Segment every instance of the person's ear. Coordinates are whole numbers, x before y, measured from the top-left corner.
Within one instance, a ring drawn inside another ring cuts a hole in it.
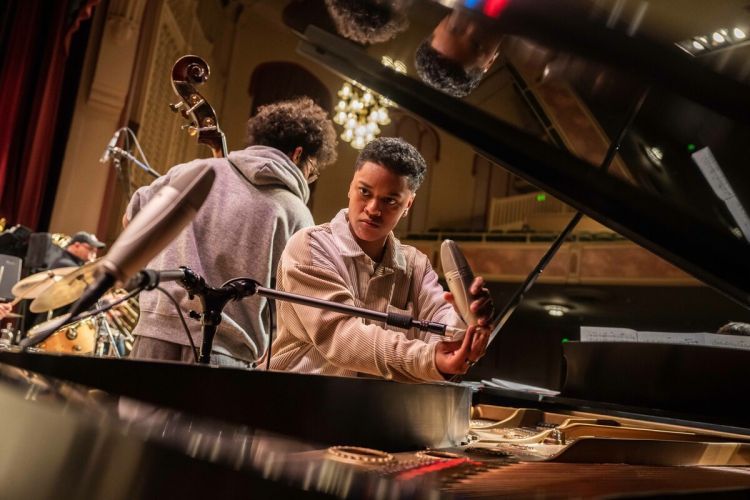
[[[297,146],[289,156],[291,160],[295,165],[299,166],[303,151],[303,149],[301,146]]]

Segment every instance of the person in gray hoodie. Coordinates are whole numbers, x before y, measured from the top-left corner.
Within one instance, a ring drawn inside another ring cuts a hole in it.
[[[263,106],[248,122],[247,149],[229,152],[228,159],[219,158],[199,159],[172,167],[165,175],[135,192],[127,208],[123,223],[132,219],[160,188],[181,172],[207,164],[213,167],[216,177],[211,191],[196,217],[186,229],[147,266],[153,269],[174,269],[185,265],[204,278],[209,285],[218,286],[233,277],[250,277],[269,287],[280,256],[289,238],[298,230],[313,225],[312,215],[306,205],[310,195],[309,184],[316,180],[320,169],[336,160],[336,134],[326,112],[307,97]],[[211,363],[232,366],[253,367],[266,351],[269,339],[269,307],[265,298],[255,296],[243,301],[230,301],[215,335],[211,357]],[[154,290],[140,294],[140,318],[133,332],[136,337],[130,357],[193,362],[194,354],[175,307],[166,295]],[[173,295],[185,317],[190,310],[202,310],[197,299],[189,299],[185,290],[174,283],[162,283],[162,287]],[[202,341],[199,322],[189,319],[187,323],[195,344],[199,348]]]

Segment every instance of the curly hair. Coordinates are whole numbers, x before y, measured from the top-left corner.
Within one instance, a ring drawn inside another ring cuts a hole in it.
[[[473,91],[479,84],[485,72],[478,68],[467,70],[460,64],[442,55],[431,46],[432,37],[431,36],[422,41],[415,54],[415,65],[419,78],[432,87],[455,97],[464,97]]]
[[[337,30],[344,37],[362,44],[368,44],[384,42],[393,38],[399,33],[407,29],[408,25],[408,19],[406,15],[406,9],[408,2],[401,0],[397,1],[389,0],[325,0],[325,4]]]
[[[427,168],[426,162],[416,148],[401,138],[391,137],[381,137],[370,142],[363,148],[358,157],[355,166],[355,170],[359,170],[363,164],[369,161],[380,165],[400,175],[407,177],[407,182],[410,190],[416,191],[424,180]]]
[[[301,160],[304,161],[311,157],[316,159],[319,167],[323,167],[334,162],[337,157],[337,137],[332,123],[323,109],[306,96],[295,99],[277,102],[259,107],[255,115],[248,120],[247,127],[247,144],[252,145],[263,145],[273,147],[289,155],[299,145],[303,150]]]

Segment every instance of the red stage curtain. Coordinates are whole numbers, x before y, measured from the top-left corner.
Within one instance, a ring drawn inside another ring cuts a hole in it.
[[[51,153],[57,122],[57,115],[65,70],[66,44],[83,19],[89,16],[93,7],[98,1],[63,0],[52,2],[45,0],[11,0],[4,8],[6,18],[3,24],[0,70],[0,114],[3,118],[3,124],[0,128],[0,216],[5,217],[9,224],[22,224],[37,230],[51,161]]]

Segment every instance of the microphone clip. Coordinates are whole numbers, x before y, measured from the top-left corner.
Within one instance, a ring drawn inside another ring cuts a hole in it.
[[[217,288],[212,287],[207,284],[205,279],[188,268],[182,267],[184,278],[177,281],[188,293],[190,299],[197,297],[201,304],[202,312],[190,311],[188,316],[200,321],[203,338],[199,358],[199,363],[208,364],[210,360],[210,355],[214,337],[218,326],[222,320],[222,312],[228,301],[236,301],[255,294],[259,286],[258,282],[249,278],[239,278],[230,280]]]

